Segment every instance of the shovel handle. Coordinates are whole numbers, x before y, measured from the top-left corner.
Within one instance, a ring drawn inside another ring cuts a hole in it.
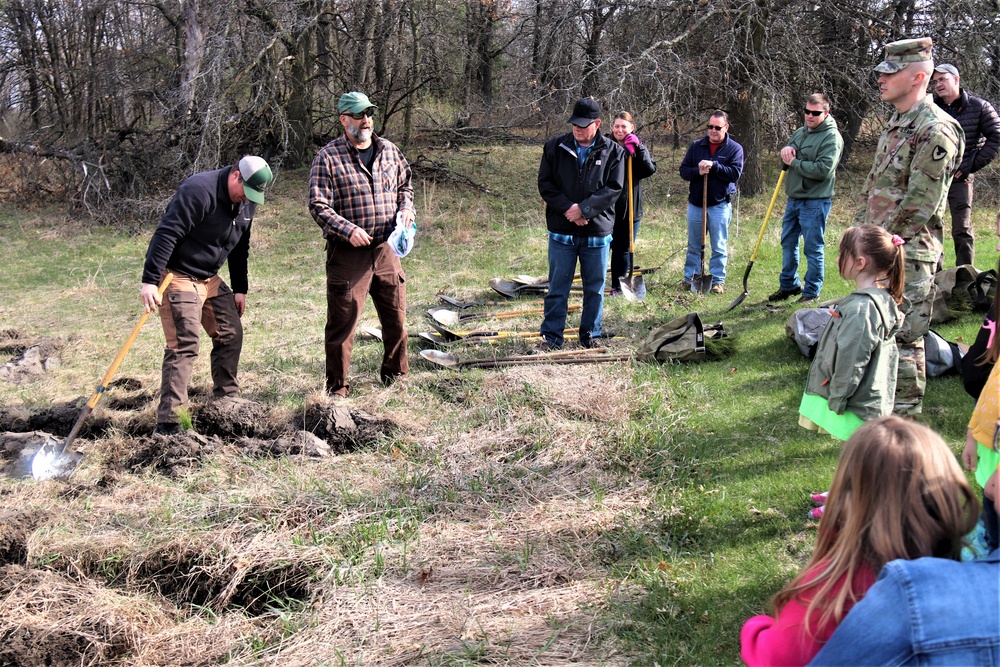
[[[58,449],[54,460],[58,460],[69,446],[75,439],[81,429],[83,423],[97,405],[107,388],[107,387],[131,346],[134,342],[151,312],[144,312],[129,337],[119,351],[105,375],[83,409],[66,439]],[[174,278],[173,272],[167,272],[158,288],[158,294],[161,298],[167,287]]]
[[[87,405],[92,409],[96,406],[111,380],[121,364],[125,356],[137,337],[152,312],[145,312],[140,318],[128,338],[119,351]],[[160,285],[158,291],[158,295],[161,299],[166,289],[174,278],[173,272],[167,272]]]
[[[754,262],[762,240],[763,236],[779,195],[782,184],[788,169],[788,165],[784,164],[765,215],[750,261],[751,265]]]

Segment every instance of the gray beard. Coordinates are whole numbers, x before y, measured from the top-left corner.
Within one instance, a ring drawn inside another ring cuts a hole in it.
[[[347,132],[359,143],[367,143],[371,138],[373,133],[371,129],[365,129],[358,127],[348,127]]]

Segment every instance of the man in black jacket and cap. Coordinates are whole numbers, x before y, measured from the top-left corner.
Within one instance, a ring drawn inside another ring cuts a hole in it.
[[[179,431],[177,408],[188,400],[187,388],[200,345],[200,331],[203,326],[212,339],[211,368],[214,397],[234,396],[239,393],[237,374],[243,339],[241,319],[245,309],[248,286],[248,257],[251,226],[257,204],[264,202],[264,190],[274,179],[267,162],[258,156],[245,156],[234,165],[193,175],[182,182],[168,206],[150,241],[143,270],[141,297],[147,313],[162,305],[157,286],[169,270],[175,276],[164,293],[165,306],[159,310],[166,341],[162,367],[161,395],[157,413],[156,433],[169,435]],[[217,272],[228,261],[232,290]]]
[[[597,346],[601,337],[605,275],[615,217],[615,204],[623,188],[624,172],[624,149],[598,131],[601,123],[599,104],[592,97],[578,100],[568,121],[572,126],[572,131],[549,140],[544,147],[538,177],[538,189],[545,203],[548,234],[549,288],[544,301],[544,317],[540,330],[545,348],[558,349],[563,345],[569,293],[578,259],[584,292],[579,337],[580,345],[587,348]]]
[[[946,63],[935,66],[931,80],[935,103],[959,122],[965,134],[965,154],[953,178],[948,194],[948,203],[952,218],[952,235],[955,247],[957,265],[974,264],[974,236],[971,218],[974,173],[988,165],[997,155],[1000,150],[1000,117],[990,102],[970,94],[961,88],[959,71],[954,65]]]

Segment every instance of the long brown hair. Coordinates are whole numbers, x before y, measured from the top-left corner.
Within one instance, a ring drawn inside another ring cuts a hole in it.
[[[847,605],[863,597],[850,586],[856,574],[867,566],[876,576],[886,563],[897,558],[912,559],[926,556],[959,559],[963,538],[976,526],[979,503],[956,459],[939,435],[925,426],[893,415],[866,422],[856,431],[844,445],[821,521],[813,555],[799,574],[772,599],[777,611],[794,598],[811,594],[804,623],[807,629],[842,621]],[[821,614],[817,625],[809,622],[815,613]]]
[[[864,256],[871,262],[878,276],[885,273],[885,279],[878,278],[878,282],[884,286],[897,304],[901,304],[904,287],[905,265],[905,253],[903,249],[903,240],[899,237],[891,234],[880,226],[872,224],[864,224],[846,229],[840,240],[838,266],[839,272],[843,275],[848,262]]]

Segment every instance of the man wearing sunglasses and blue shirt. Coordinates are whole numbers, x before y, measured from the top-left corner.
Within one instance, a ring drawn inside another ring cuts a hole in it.
[[[376,108],[364,93],[350,92],[341,96],[338,102],[339,118],[345,132],[322,148],[312,164],[309,186],[309,210],[326,237],[327,321],[325,330],[326,392],[336,398],[346,398],[349,390],[348,375],[355,328],[360,318],[366,295],[370,294],[382,325],[384,352],[380,372],[382,383],[388,384],[408,374],[405,277],[399,259],[386,241],[395,227],[398,213],[408,227],[414,218],[413,193],[410,167],[399,148],[373,133],[373,118]]]
[[[818,299],[823,284],[824,272],[824,235],[834,192],[835,174],[844,145],[835,120],[830,114],[830,100],[826,94],[818,93],[808,97],[804,111],[805,124],[796,131],[780,154],[787,169],[785,188],[788,199],[782,223],[781,243],[783,252],[783,262],[779,280],[779,289],[768,297],[770,302],[780,301],[801,294],[799,302],[808,303]],[[799,279],[799,241],[801,237],[807,265],[803,283]]]
[[[690,183],[687,214],[688,242],[681,291],[691,291],[695,273],[700,271],[702,248],[702,204],[707,199],[706,224],[711,253],[709,263],[711,278],[710,294],[723,294],[728,256],[728,230],[731,217],[731,201],[736,192],[736,183],[742,175],[744,164],[743,147],[729,135],[728,113],[716,109],[708,120],[706,136],[693,142],[689,147],[679,167],[681,177]],[[704,191],[707,183],[707,197]]]

